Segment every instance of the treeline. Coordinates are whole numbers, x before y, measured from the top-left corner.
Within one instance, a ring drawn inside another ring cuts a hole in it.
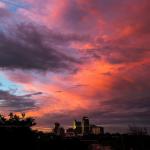
[[[24,113],[22,113],[19,115],[11,113],[7,116],[9,117],[4,117],[1,113],[0,116],[0,127],[31,127],[35,125],[36,125],[35,120],[34,118],[30,117],[26,117],[26,114]]]

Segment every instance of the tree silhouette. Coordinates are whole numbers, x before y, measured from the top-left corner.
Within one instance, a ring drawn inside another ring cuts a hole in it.
[[[0,125],[1,125],[5,124],[6,120],[6,119],[1,113],[0,116]]]
[[[24,119],[26,115],[25,113],[21,113],[22,119]]]
[[[20,116],[16,114],[11,113],[7,116],[9,116],[9,118],[5,118],[1,113],[0,116],[0,126],[6,127],[10,126],[8,127],[29,127],[29,128],[35,125],[36,125],[35,120],[34,118],[30,117],[24,117],[27,115],[24,113],[22,113],[20,118]]]
[[[30,127],[36,125],[35,120],[34,118],[30,117],[29,117],[24,120],[26,121],[24,121],[26,126]]]

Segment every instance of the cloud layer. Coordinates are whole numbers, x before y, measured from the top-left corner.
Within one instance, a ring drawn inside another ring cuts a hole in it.
[[[33,109],[37,108],[38,106],[35,101],[36,100],[31,99],[30,97],[35,95],[42,94],[38,92],[39,93],[35,93],[28,95],[18,96],[14,94],[9,91],[6,91],[0,90],[0,107],[5,110],[6,109],[8,111],[22,112]]]
[[[0,35],[0,39],[1,43],[0,48],[0,67],[11,69],[24,69],[31,70],[29,69],[46,70],[56,71],[68,69],[72,70],[71,69],[77,64],[81,62],[81,61],[74,57],[70,55],[63,51],[63,47],[60,46],[65,45],[71,43],[69,42],[84,40],[84,37],[79,36],[74,34],[75,35],[64,35],[60,33],[54,33],[54,32],[47,29],[43,26],[35,26],[31,24],[20,24],[7,30],[7,33],[1,32]]]
[[[41,91],[43,95],[36,95],[35,101],[31,96],[27,102],[25,97],[19,97],[3,91],[0,92],[6,107],[12,110],[19,111],[25,108],[27,113],[36,117],[41,125],[45,126],[58,120],[65,124],[70,124],[73,118],[80,118],[84,115],[88,115],[95,123],[100,124],[120,124],[118,125],[133,123],[146,125],[150,125],[148,118],[150,114],[150,93],[149,95],[150,84],[149,79],[150,73],[149,69],[150,65],[150,32],[149,28],[150,24],[150,20],[148,16],[150,3],[148,0],[128,0],[124,1],[116,0],[67,0],[63,1],[57,0],[46,0],[43,4],[43,0],[23,0],[25,7],[21,7],[20,3],[16,1],[11,7],[5,3],[0,3],[0,20],[2,20],[0,24],[0,64],[1,72],[10,80],[14,83],[21,85],[23,92],[34,93]],[[34,109],[36,101],[42,103],[39,107]],[[71,117],[67,117],[69,112]],[[15,101],[10,100],[15,98]]]

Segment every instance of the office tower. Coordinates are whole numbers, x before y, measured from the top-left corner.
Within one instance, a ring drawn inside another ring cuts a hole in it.
[[[89,120],[88,117],[83,117],[82,120],[82,134],[85,135],[89,134],[90,130]]]
[[[82,133],[82,129],[81,122],[76,120],[74,120],[73,124],[73,128],[76,135],[81,134]]]

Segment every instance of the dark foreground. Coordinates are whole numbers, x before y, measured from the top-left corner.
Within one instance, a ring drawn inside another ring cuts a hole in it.
[[[82,137],[61,137],[48,133],[44,133],[36,131],[32,131],[30,128],[22,127],[18,128],[14,127],[8,128],[4,127],[0,127],[0,150],[12,149],[17,150],[24,150],[22,149],[31,150],[81,150],[132,150],[150,150],[150,136],[148,135],[131,135],[123,134],[125,135],[116,134],[110,135],[112,134],[96,135],[98,136],[90,135]]]

